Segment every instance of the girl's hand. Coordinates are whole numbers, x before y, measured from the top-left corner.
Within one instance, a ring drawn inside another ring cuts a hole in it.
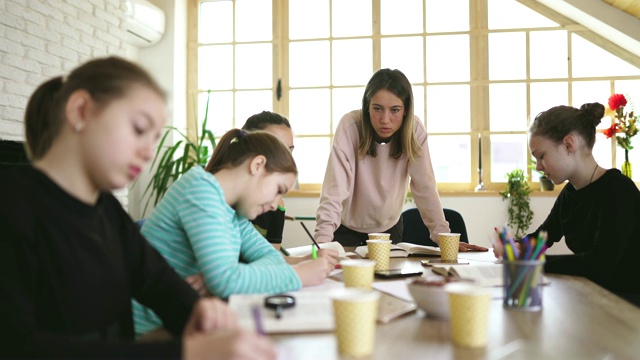
[[[213,331],[238,328],[237,319],[235,314],[227,304],[218,298],[209,297],[211,298],[203,298],[196,302],[194,306],[189,320],[186,325],[182,336],[185,337],[200,333],[208,333]]]
[[[201,296],[207,296],[211,295],[207,290],[203,275],[201,273],[197,273],[197,274],[192,275],[185,278],[185,281]]]
[[[276,349],[272,342],[267,338],[244,330],[227,330],[204,334],[192,334],[183,336],[183,358],[188,360],[195,359],[212,359],[229,360],[244,359],[267,360],[276,359],[277,355]]]
[[[335,264],[330,263],[325,257],[320,257],[315,260],[309,260],[303,261],[293,266],[304,287],[305,286],[320,285],[324,280],[335,268]]]

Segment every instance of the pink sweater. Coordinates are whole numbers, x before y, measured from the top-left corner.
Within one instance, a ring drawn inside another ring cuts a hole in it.
[[[317,212],[317,225],[315,231],[315,239],[319,242],[332,242],[334,231],[342,224],[350,229],[364,233],[385,231],[397,223],[401,215],[406,195],[406,191],[409,184],[417,207],[425,224],[430,231],[432,240],[437,243],[437,233],[450,231],[448,223],[445,219],[437,190],[428,147],[426,128],[416,116],[414,128],[417,140],[422,150],[422,155],[415,161],[410,164],[406,156],[396,159],[389,156],[390,146],[377,144],[377,157],[366,156],[359,159],[358,150],[360,119],[360,109],[344,115],[337,128],[325,174],[319,206]]]

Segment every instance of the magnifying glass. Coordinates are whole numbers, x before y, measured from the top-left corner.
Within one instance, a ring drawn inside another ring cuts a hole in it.
[[[295,298],[290,295],[273,295],[265,298],[264,303],[265,307],[275,310],[275,315],[277,319],[281,318],[282,312],[285,309],[293,307],[295,304]]]

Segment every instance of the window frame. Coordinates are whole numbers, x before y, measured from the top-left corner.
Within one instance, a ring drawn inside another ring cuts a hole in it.
[[[445,33],[426,33],[423,14],[423,32],[419,34],[405,34],[401,36],[422,36],[425,43],[428,36],[447,34],[465,34],[469,35],[470,53],[470,78],[468,82],[437,83],[419,82],[411,85],[426,87],[430,85],[468,84],[470,88],[470,131],[464,132],[430,134],[430,136],[455,135],[466,135],[470,136],[471,178],[469,183],[450,183],[438,182],[438,191],[448,193],[473,193],[480,180],[478,169],[480,152],[482,157],[484,188],[491,192],[503,190],[506,182],[491,182],[491,135],[512,134],[527,134],[527,130],[519,131],[491,131],[489,127],[489,105],[490,101],[489,88],[490,84],[509,83],[525,83],[527,113],[530,113],[531,105],[530,87],[532,83],[567,81],[569,104],[572,103],[572,85],[578,81],[608,80],[613,93],[615,80],[640,79],[640,76],[633,76],[574,78],[571,73],[571,34],[577,34],[605,50],[635,66],[640,67],[640,58],[580,25],[533,0],[519,0],[517,1],[560,25],[556,27],[489,30],[488,25],[488,0],[469,0],[469,15],[470,27],[468,31]],[[547,31],[563,30],[567,32],[568,40],[568,74],[566,78],[548,79],[530,79],[529,34],[533,31]],[[489,80],[489,33],[524,31],[527,43],[526,78],[517,80]],[[279,80],[282,93],[281,99],[273,98],[273,111],[288,117],[290,84],[287,74],[289,66],[289,43],[297,40],[288,40],[288,0],[272,0],[273,18],[273,91],[275,95]],[[198,41],[198,13],[200,3],[208,0],[188,1],[187,62],[187,134],[194,137],[198,125],[197,114],[198,94],[207,91],[198,89],[198,48],[202,45]],[[373,46],[372,58],[374,71],[381,67],[381,39],[386,38],[380,31],[380,0],[372,0]],[[297,188],[302,192],[320,192],[322,183],[300,183]],[[306,135],[296,135],[296,138],[324,137],[328,135],[330,143],[333,138],[333,122],[340,119],[332,119],[329,134]],[[612,156],[611,164],[616,164],[617,153],[615,139],[611,139]],[[537,182],[532,181],[532,169],[526,168],[530,185],[537,190]],[[342,87],[331,84],[320,88],[331,90]],[[417,114],[425,122],[427,114]],[[559,186],[552,194],[558,193],[563,186]],[[482,138],[480,151],[477,141]],[[422,102],[426,104],[426,91]],[[425,74],[426,80],[426,59],[424,60]],[[603,104],[606,99],[596,99]],[[527,147],[527,156],[532,157]],[[234,126],[242,126],[236,123],[234,118]],[[527,127],[533,119],[529,118]]]

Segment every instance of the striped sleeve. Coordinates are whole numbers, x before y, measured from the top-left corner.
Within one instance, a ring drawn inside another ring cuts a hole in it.
[[[216,179],[202,170],[201,176],[194,178],[194,182],[184,187],[184,192],[179,201],[175,202],[178,217],[193,252],[185,257],[193,256],[205,280],[208,290],[217,297],[228,298],[231,294],[242,293],[275,293],[296,290],[301,287],[301,283],[292,267],[286,263],[282,257],[259,233],[247,219],[240,217],[226,204],[224,195]]]

